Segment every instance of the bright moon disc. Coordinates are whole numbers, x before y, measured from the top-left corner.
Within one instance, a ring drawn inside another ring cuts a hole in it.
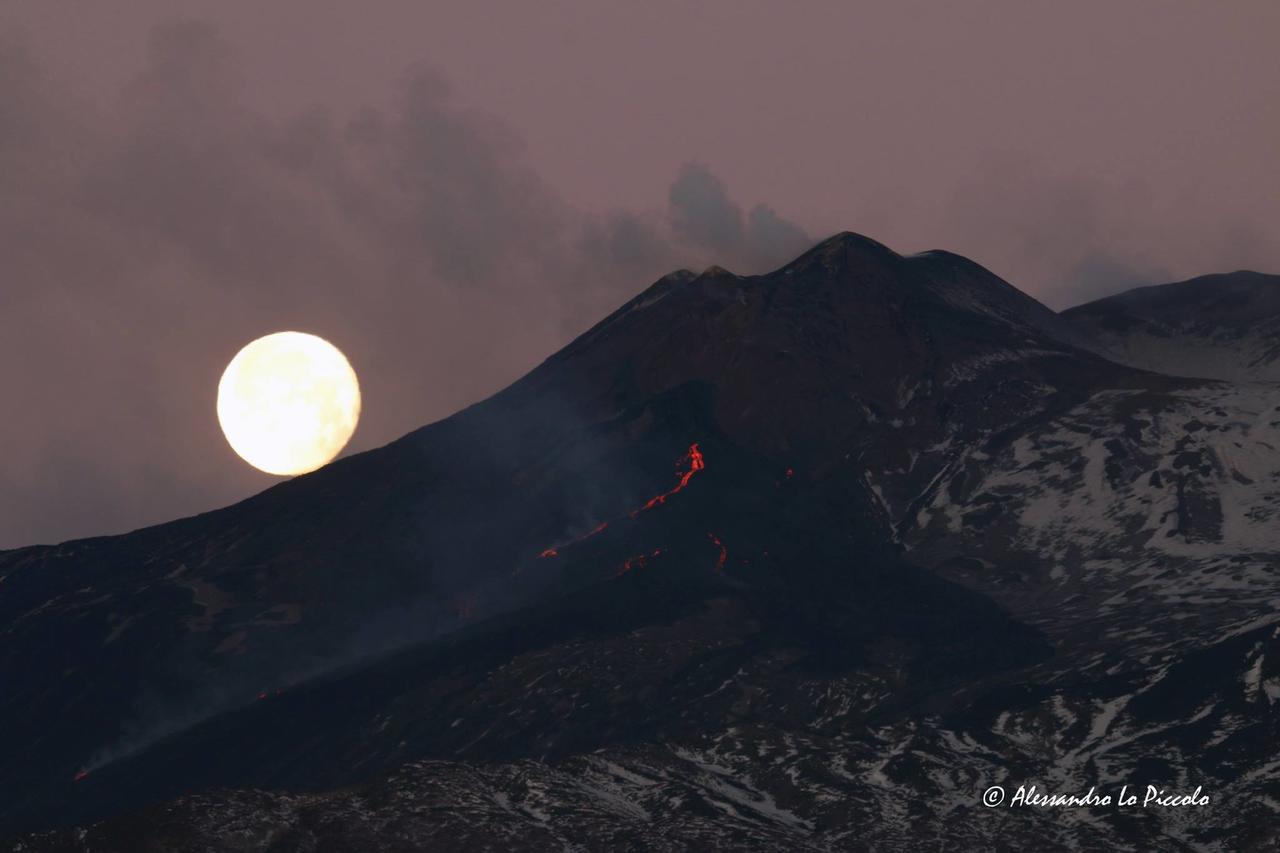
[[[226,367],[218,386],[217,412],[221,428],[234,451],[252,466],[275,475],[295,475],[315,470],[334,459],[352,436],[360,416],[361,400],[356,374],[343,354],[330,343],[314,335],[287,331],[264,336],[243,347]]]

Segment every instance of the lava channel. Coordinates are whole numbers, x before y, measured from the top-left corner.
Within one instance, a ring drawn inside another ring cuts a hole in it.
[[[688,463],[688,470],[680,472],[680,481],[670,490],[652,498],[639,508],[630,512],[630,517],[634,518],[642,512],[665,503],[667,499],[683,490],[697,472],[704,470],[706,466],[704,457],[696,442],[691,444],[687,453],[679,459],[679,464]],[[560,549],[575,545],[600,533],[608,527],[608,522],[603,522],[586,534],[561,545],[545,549],[538,555],[539,559],[558,558]]]
[[[620,577],[632,570],[636,568],[644,568],[647,564],[647,559],[657,557],[662,553],[662,549],[656,549],[647,556],[643,554],[637,555],[627,559],[615,575]]]
[[[665,503],[668,498],[678,493],[687,487],[694,474],[705,469],[705,459],[699,448],[697,443],[693,443],[685,456],[681,458],[680,463],[688,462],[690,468],[682,473],[678,484],[672,489],[651,499],[638,509],[631,512],[632,517],[661,504]]]
[[[717,547],[719,551],[716,563],[716,571],[722,574],[727,560],[727,549],[716,535],[709,532],[708,537]]]

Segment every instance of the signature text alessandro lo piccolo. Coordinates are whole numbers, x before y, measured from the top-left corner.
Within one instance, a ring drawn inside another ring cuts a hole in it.
[[[1125,784],[1114,798],[1110,793],[1100,793],[1092,786],[1087,792],[1066,794],[1038,791],[1036,785],[1021,785],[1008,800],[1007,806],[1011,808],[1020,806],[1041,807],[1105,807],[1113,805],[1120,807],[1159,808],[1197,806],[1208,806],[1211,798],[1198,787],[1191,793],[1170,792],[1152,785],[1147,785],[1144,792]],[[1005,789],[1000,786],[992,786],[985,791],[982,798],[984,806],[994,808],[1003,805],[1006,799]]]

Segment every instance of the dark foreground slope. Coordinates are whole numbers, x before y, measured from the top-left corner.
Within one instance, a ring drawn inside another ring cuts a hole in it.
[[[1267,529],[1265,415],[1231,387],[1141,373],[1078,349],[1081,331],[968,260],[944,252],[905,257],[848,233],[826,241],[774,274],[746,279],[718,269],[667,276],[506,391],[447,420],[218,512],[119,537],[0,554],[0,678],[16,687],[0,700],[0,799],[8,832],[102,820],[91,828],[26,836],[20,849],[177,850],[509,849],[913,848],[946,832],[953,841],[1138,847],[1248,842],[1276,783],[1265,747],[1277,734],[1273,543]],[[1066,792],[1119,780],[1177,786],[1200,781],[1236,791],[1233,810],[1156,815],[985,811],[977,799],[988,784],[1025,782]],[[1244,516],[1244,494],[1265,508]]]

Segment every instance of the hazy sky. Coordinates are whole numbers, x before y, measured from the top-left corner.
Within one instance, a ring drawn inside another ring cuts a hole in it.
[[[747,273],[784,261],[811,239],[849,228],[910,252],[938,246],[968,255],[1056,308],[1136,284],[1246,267],[1280,272],[1280,3],[1106,0],[975,2],[398,2],[345,3],[136,0],[123,4],[10,0],[0,5],[0,378],[6,412],[0,480],[0,547],[119,531],[228,503],[275,482],[238,461],[218,433],[213,402],[220,370],[242,344],[265,332],[294,328],[327,336],[349,355],[365,386],[365,416],[350,449],[371,448],[499,389],[661,273],[714,262]]]

